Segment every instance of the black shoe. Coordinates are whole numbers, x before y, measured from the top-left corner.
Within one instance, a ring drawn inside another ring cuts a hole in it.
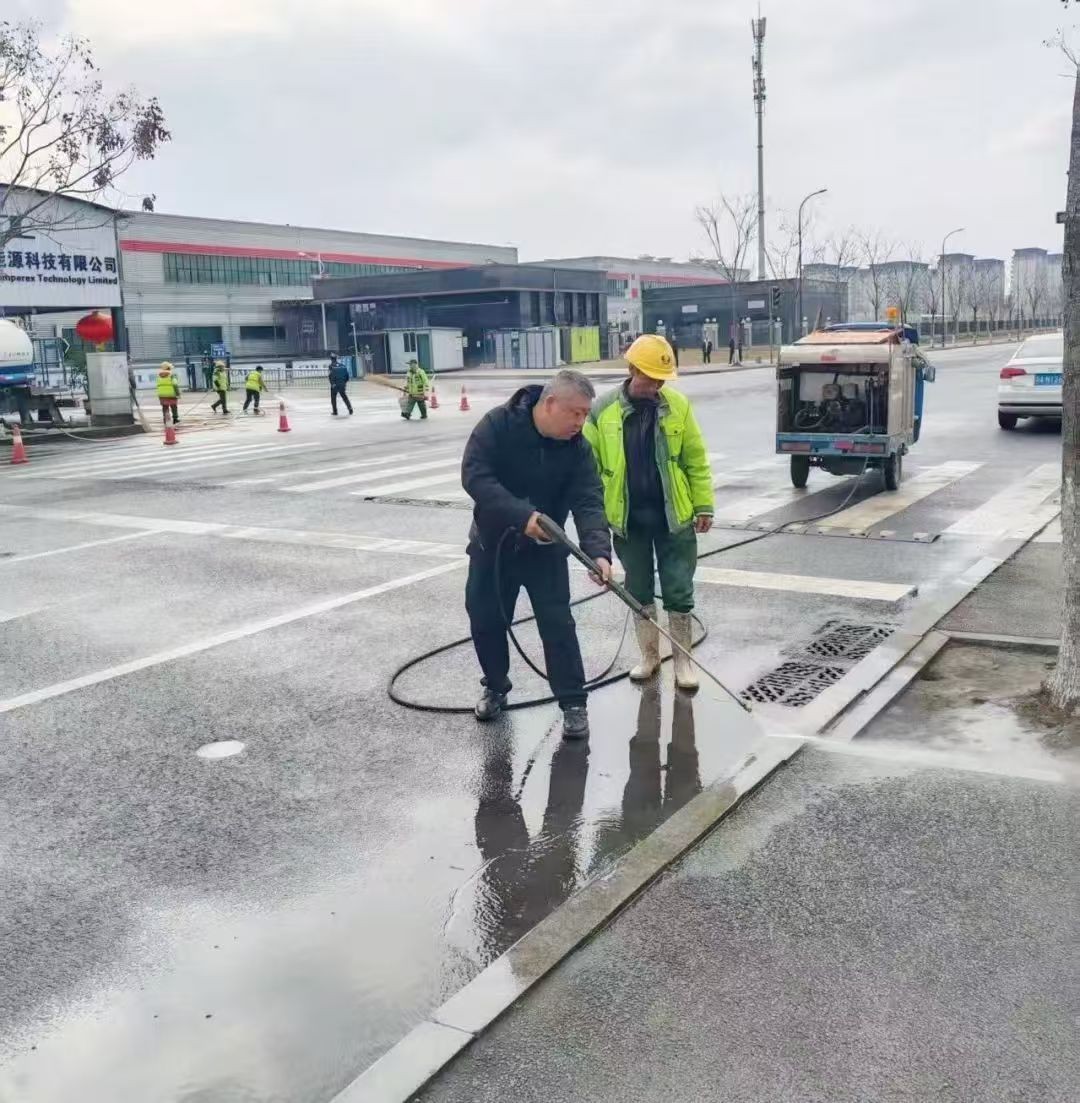
[[[585,706],[570,706],[563,709],[563,738],[567,740],[583,740],[589,738],[589,726],[587,710]]]
[[[474,710],[476,718],[481,721],[491,721],[500,715],[507,703],[507,692],[495,692],[489,689],[485,688],[482,696],[476,705]]]

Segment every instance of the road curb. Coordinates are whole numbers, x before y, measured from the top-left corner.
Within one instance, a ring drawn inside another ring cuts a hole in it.
[[[622,857],[606,873],[591,880],[417,1026],[337,1095],[331,1103],[406,1103],[506,1011],[579,946],[609,922],[672,863],[688,851],[780,767],[792,759],[809,742],[796,736],[773,736],[742,762],[733,775],[715,781]]]

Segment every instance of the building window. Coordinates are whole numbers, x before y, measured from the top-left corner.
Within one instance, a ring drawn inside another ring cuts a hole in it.
[[[407,332],[403,334],[403,343],[404,351],[415,353],[417,349],[416,333],[412,332]]]
[[[618,298],[626,298],[629,292],[629,281],[625,279],[616,279],[608,278],[606,281],[607,286],[606,295]]]
[[[285,338],[285,328],[281,326],[267,325],[240,325],[239,330],[240,341],[263,342],[283,342]]]
[[[285,287],[305,287],[321,272],[318,260],[169,253],[163,253],[165,279],[166,283],[245,285]],[[401,271],[422,269],[415,263],[403,261],[399,264],[382,264],[325,262],[322,267],[323,274],[329,276],[361,276],[387,274]]]
[[[189,326],[187,327],[169,327],[169,341],[173,356],[198,356],[209,354],[211,345],[223,343],[223,331],[221,326]]]

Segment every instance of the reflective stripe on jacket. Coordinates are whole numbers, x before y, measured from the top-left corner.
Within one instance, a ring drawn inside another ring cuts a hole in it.
[[[712,515],[714,508],[712,481],[704,440],[688,399],[678,391],[666,386],[659,394],[656,435],[656,460],[664,493],[665,509],[669,531],[675,532],[685,528],[700,514]],[[591,445],[603,486],[606,517],[612,529],[622,537],[626,534],[629,506],[623,425],[632,408],[622,386],[596,401],[582,432]]]
[[[246,378],[245,384],[246,390],[260,391],[264,389],[264,380],[262,374],[256,371],[251,371]]]
[[[420,367],[410,368],[407,375],[405,387],[407,393],[413,397],[423,397],[427,392],[429,384],[428,377]]]
[[[156,391],[158,399],[175,399],[179,397],[179,386],[174,374],[167,371],[158,373],[156,384]]]

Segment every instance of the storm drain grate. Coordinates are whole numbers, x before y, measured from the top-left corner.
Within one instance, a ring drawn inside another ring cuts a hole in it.
[[[808,642],[786,652],[790,657],[777,667],[757,679],[741,692],[743,699],[756,704],[773,704],[796,708],[809,704],[826,689],[841,680],[855,664],[866,656],[894,633],[895,627],[885,624],[860,624],[831,619],[814,632]]]
[[[872,650],[891,636],[895,630],[892,626],[877,624],[855,624],[832,619],[819,629],[805,649],[806,654],[831,659],[840,659],[852,662],[858,661],[867,656]]]
[[[840,680],[846,672],[845,667],[802,662],[792,660],[784,663],[762,676],[743,690],[741,695],[744,699],[761,704],[779,704],[791,707],[801,707],[809,703],[826,688]]]

